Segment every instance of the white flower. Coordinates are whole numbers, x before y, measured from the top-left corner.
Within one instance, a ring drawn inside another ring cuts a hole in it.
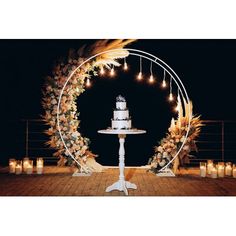
[[[157,156],[157,158],[162,158],[162,154],[160,153],[158,153]]]
[[[152,162],[151,165],[152,168],[157,168],[157,162]]]
[[[55,105],[56,103],[57,105],[57,100],[54,98],[51,102],[51,104]]]
[[[158,152],[162,153],[163,151],[163,147],[161,146],[159,146],[157,150]]]
[[[164,152],[163,155],[163,157],[168,157],[169,156],[167,152]]]
[[[163,160],[158,164],[162,167],[167,163],[165,162],[167,161]]]
[[[73,132],[71,136],[74,138],[77,138],[79,136],[78,132]]]

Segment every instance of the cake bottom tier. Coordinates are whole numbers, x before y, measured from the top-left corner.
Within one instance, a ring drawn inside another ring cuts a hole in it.
[[[112,129],[131,129],[131,121],[130,119],[128,120],[112,120]]]

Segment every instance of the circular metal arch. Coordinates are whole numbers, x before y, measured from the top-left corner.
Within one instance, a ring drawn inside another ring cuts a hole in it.
[[[128,51],[130,56],[131,55],[141,57],[153,62],[155,64],[159,66],[164,70],[168,72],[168,73],[172,78],[176,84],[179,90],[182,100],[186,100],[188,103],[190,102],[189,97],[184,85],[179,77],[173,69],[167,64],[162,60],[154,55],[141,50],[130,48],[124,48],[120,49],[113,49],[101,52],[88,58],[73,70],[68,77],[60,93],[58,102],[57,107],[57,125],[59,134],[64,146],[66,150],[69,154],[72,159],[82,168],[83,168],[70,151],[66,145],[61,132],[59,115],[61,99],[65,88],[68,82],[73,76],[77,70],[81,68],[84,64],[97,57],[103,54],[111,52],[119,51],[121,50]],[[186,143],[190,128],[191,116],[188,121],[188,126],[186,134],[184,138],[184,140],[181,146],[173,158],[163,167],[158,171],[160,172],[169,166],[177,157]]]

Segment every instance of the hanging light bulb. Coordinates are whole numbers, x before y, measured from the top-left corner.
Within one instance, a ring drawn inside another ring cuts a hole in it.
[[[165,79],[163,79],[162,84],[162,88],[166,88],[167,85]]]
[[[113,66],[110,71],[110,76],[114,77],[113,76],[115,75],[114,66]]]
[[[88,78],[87,77],[86,83],[86,87],[90,87],[91,85],[90,79]]]
[[[104,75],[105,71],[103,67],[103,65],[100,70],[100,74],[103,75]]]
[[[152,62],[151,60],[150,68],[150,72],[149,83],[152,83],[150,84],[154,83],[154,80],[152,68]]]
[[[124,58],[124,68],[123,66],[124,70],[128,70],[128,66],[126,60],[126,58]]]
[[[149,83],[153,83],[154,82],[154,78],[152,74],[151,74],[149,78]]]
[[[137,77],[138,80],[142,80],[143,76],[142,78],[142,72],[139,72],[138,76]]]
[[[142,75],[142,58],[140,55],[140,70],[138,71],[140,71],[137,77],[138,80],[142,80],[143,76]]]
[[[177,95],[178,93],[177,98],[177,104],[175,108],[175,111],[178,112],[179,112],[179,109],[181,101],[179,92],[179,88],[178,86],[178,90]]]
[[[167,84],[166,85],[165,74],[165,69],[164,71],[164,75],[162,83],[162,88],[166,88]]]
[[[172,92],[172,76],[170,79],[170,87],[169,100],[171,102],[174,100]]]
[[[173,95],[171,92],[169,95],[169,101],[172,102],[174,100]]]

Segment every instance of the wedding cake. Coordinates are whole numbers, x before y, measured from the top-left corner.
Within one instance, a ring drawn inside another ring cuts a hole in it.
[[[131,129],[131,118],[129,115],[129,110],[127,109],[126,102],[125,98],[120,95],[116,98],[116,109],[114,109],[113,114],[113,119],[111,119],[112,125],[112,129]]]

